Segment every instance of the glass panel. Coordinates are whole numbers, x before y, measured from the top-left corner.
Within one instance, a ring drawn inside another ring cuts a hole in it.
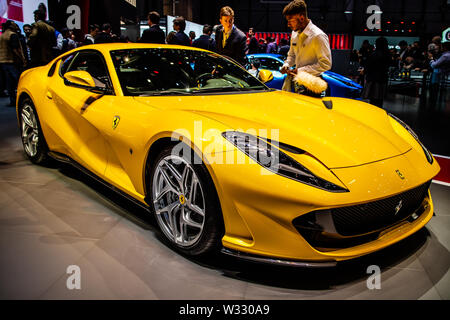
[[[174,49],[133,49],[131,50],[120,50],[111,52],[112,57],[118,77],[125,95],[135,96],[156,95],[178,95],[220,92],[261,91],[269,90],[267,87],[239,66],[217,54],[199,51]]]

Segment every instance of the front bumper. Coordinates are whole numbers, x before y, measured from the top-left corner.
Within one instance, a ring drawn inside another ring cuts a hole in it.
[[[297,263],[330,263],[356,258],[387,247],[413,234],[425,226],[434,214],[431,196],[428,192],[423,203],[423,212],[413,221],[403,221],[379,231],[376,237],[354,246],[342,248],[325,248],[315,247],[304,238],[295,227],[293,221],[300,216],[316,211],[364,204],[391,197],[418,187],[431,180],[439,171],[438,164],[424,166],[424,161],[418,161],[417,155],[408,154],[358,167],[331,170],[351,192],[344,193],[327,192],[274,174],[262,174],[262,169],[258,164],[234,165],[223,164],[213,165],[210,171],[218,192],[225,224],[225,235],[222,240],[223,247],[242,256],[249,256],[272,260],[279,260]],[[401,180],[395,170],[400,170],[407,179]]]

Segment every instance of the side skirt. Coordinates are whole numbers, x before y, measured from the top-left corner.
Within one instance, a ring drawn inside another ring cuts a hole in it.
[[[82,172],[91,178],[104,185],[104,186],[130,201],[134,204],[151,213],[150,207],[145,205],[131,196],[99,177],[69,157],[63,154],[55,152],[49,152],[48,155],[56,161],[71,165],[78,170]]]

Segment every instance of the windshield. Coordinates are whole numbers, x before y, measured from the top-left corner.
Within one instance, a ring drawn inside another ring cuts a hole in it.
[[[284,63],[274,58],[266,57],[256,57],[252,56],[248,58],[249,63],[254,65],[256,64],[258,65],[258,69],[264,69],[269,70],[278,71],[282,68],[283,64]]]
[[[243,69],[229,60],[210,52],[174,49],[136,49],[112,51],[111,54],[124,94],[128,96],[171,95],[189,95],[222,92],[266,91],[271,90]]]

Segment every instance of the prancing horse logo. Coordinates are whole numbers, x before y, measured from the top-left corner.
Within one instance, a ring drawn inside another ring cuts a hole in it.
[[[404,180],[405,179],[404,175],[399,171],[401,170],[396,170],[396,172],[400,178],[400,179]]]
[[[397,215],[400,211],[403,205],[403,201],[401,199],[400,201],[395,209],[395,214],[393,215]]]
[[[118,126],[120,121],[120,117],[119,116],[115,116],[113,120],[113,130],[115,130]]]

